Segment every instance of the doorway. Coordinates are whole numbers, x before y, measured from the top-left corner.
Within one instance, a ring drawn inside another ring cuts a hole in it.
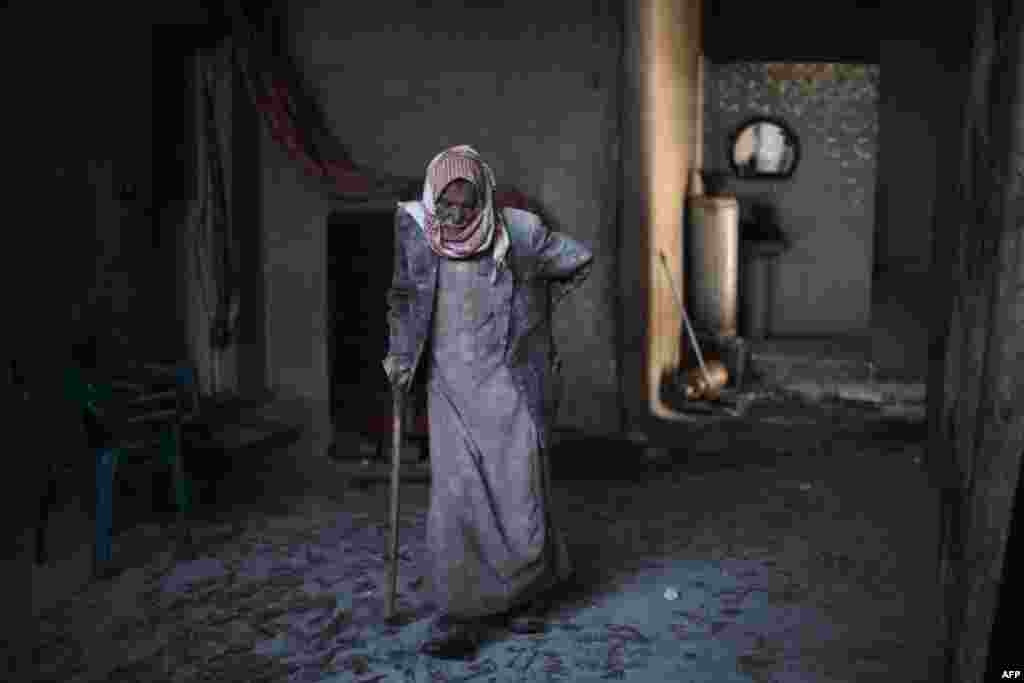
[[[376,416],[389,414],[391,407],[390,391],[382,366],[388,347],[388,335],[386,294],[392,280],[394,210],[358,210],[332,213],[328,216],[327,256],[329,397],[332,421],[336,431],[363,432]]]

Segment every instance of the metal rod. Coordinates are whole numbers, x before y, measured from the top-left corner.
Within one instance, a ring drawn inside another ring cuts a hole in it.
[[[664,267],[665,273],[677,302],[686,329],[698,360],[699,365],[704,376],[709,385],[713,382],[708,371],[698,342],[688,317],[680,294],[676,287],[669,268],[666,257],[663,251],[659,251],[662,263]]]
[[[392,619],[396,613],[396,600],[397,596],[399,548],[399,503],[401,454],[403,437],[403,422],[405,403],[405,397],[403,389],[396,386],[393,390],[393,437],[392,462],[390,512],[390,535],[388,589],[386,608],[386,619]]]

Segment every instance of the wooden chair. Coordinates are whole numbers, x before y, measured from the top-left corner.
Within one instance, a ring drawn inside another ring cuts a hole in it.
[[[131,364],[107,377],[73,367],[67,370],[66,398],[81,406],[84,419],[103,432],[102,438],[94,438],[91,446],[95,459],[96,508],[93,566],[93,577],[105,575],[111,567],[114,489],[119,464],[129,458],[153,460],[171,470],[177,516],[177,539],[182,547],[188,547],[191,540],[188,524],[188,515],[191,505],[191,485],[183,467],[182,428],[200,415],[200,398],[192,369],[186,364]],[[53,503],[53,496],[48,495],[41,508],[40,530],[37,534],[37,562],[46,562],[45,528],[49,505]]]

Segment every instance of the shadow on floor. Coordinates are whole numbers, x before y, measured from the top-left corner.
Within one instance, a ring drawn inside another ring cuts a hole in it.
[[[438,663],[415,654],[429,619],[417,583],[425,573],[428,485],[409,485],[402,490],[402,601],[418,618],[400,629],[384,626],[381,617],[387,522],[387,484],[317,500],[282,447],[267,443],[234,457],[220,474],[216,494],[196,509],[197,518],[210,520],[197,560],[147,568],[142,558],[119,579],[94,587],[95,605],[140,605],[146,620],[132,614],[101,639],[82,624],[97,624],[87,601],[81,600],[82,620],[69,623],[56,611],[48,621],[47,652],[57,653],[69,639],[80,641],[80,655],[101,680],[156,680],[168,670],[208,675],[217,680],[256,680],[255,666],[263,680],[343,682],[367,680],[583,680],[599,677],[633,680],[795,681],[923,680],[929,607],[934,601],[919,577],[930,576],[934,529],[923,477],[901,450],[919,443],[923,428],[840,406],[791,406],[753,420],[690,426],[666,435],[653,447],[613,438],[564,437],[551,451],[556,522],[567,534],[577,582],[561,594],[548,633],[534,639],[497,633],[472,662]],[[95,653],[105,639],[113,643],[105,665]],[[63,672],[78,664],[70,656]]]
[[[552,448],[550,454],[553,479],[560,482],[583,481],[609,481],[639,483],[674,472],[696,474],[736,469],[771,466],[778,462],[779,454],[773,450],[746,450],[741,453],[720,453],[713,456],[702,454],[687,446],[652,448],[621,439],[602,437],[583,437],[566,440]]]

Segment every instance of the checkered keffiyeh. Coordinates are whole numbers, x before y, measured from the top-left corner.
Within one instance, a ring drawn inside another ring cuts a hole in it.
[[[469,257],[484,251],[494,244],[494,258],[499,267],[503,265],[509,242],[503,219],[494,202],[495,182],[493,172],[473,148],[463,145],[446,149],[434,158],[427,167],[422,202],[426,216],[423,226],[424,232],[431,247],[436,253],[447,258],[460,259]],[[471,182],[476,188],[481,205],[475,218],[463,226],[444,225],[436,218],[435,205],[440,195],[451,181],[461,179]]]

